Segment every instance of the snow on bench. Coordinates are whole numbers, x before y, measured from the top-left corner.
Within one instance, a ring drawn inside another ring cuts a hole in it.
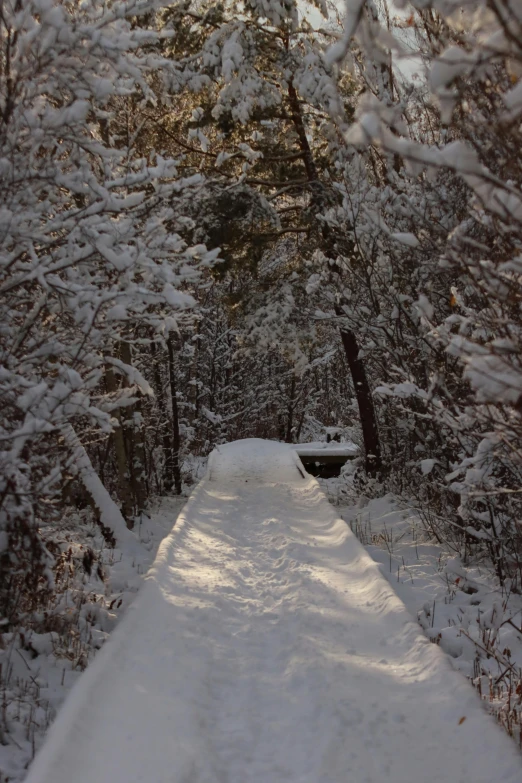
[[[343,443],[332,441],[330,442],[318,442],[291,444],[291,448],[296,451],[300,457],[318,458],[318,460],[330,457],[352,459],[360,454],[360,449],[355,443]]]

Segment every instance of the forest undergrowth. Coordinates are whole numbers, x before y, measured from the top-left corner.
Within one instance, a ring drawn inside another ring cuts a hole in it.
[[[383,492],[383,487],[377,482],[366,483],[366,487],[354,487],[353,472],[348,468],[342,477],[319,481],[330,501],[379,566],[382,573],[416,619],[430,641],[439,646],[448,656],[453,666],[465,676],[476,690],[485,707],[522,750],[522,594],[499,582],[492,563],[482,557],[474,558],[470,552],[467,558],[457,556],[450,546],[441,544],[426,525],[425,512],[417,508],[411,498]]]
[[[25,777],[28,765],[43,742],[47,731],[66,695],[110,635],[134,598],[163,538],[169,533],[173,522],[184,504],[189,490],[187,486],[183,496],[159,499],[153,504],[148,515],[144,515],[137,531],[139,547],[133,555],[119,549],[107,541],[89,508],[79,512],[72,508],[65,508],[63,522],[46,540],[46,544],[57,556],[53,575],[55,587],[46,604],[36,613],[31,613],[26,623],[11,631],[0,633],[0,783],[16,783]]]

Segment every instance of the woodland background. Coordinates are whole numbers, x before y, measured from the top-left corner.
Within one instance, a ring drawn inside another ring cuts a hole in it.
[[[37,657],[39,638],[51,638],[53,655],[69,660],[73,669],[86,665],[82,644],[119,606],[113,583],[92,593],[80,586],[95,578],[103,585],[121,551],[140,561],[141,533],[158,498],[187,492],[214,445],[247,436],[295,442],[324,439],[328,427],[362,446],[351,488],[369,497],[389,492],[418,509],[426,534],[465,564],[480,564],[492,573],[501,596],[519,595],[522,588],[522,373],[521,360],[522,190],[522,8],[512,0],[422,0],[390,6],[369,0],[349,0],[343,10],[320,3],[311,10],[291,0],[208,2],[2,0],[0,15],[0,647]],[[13,729],[6,693],[15,686],[11,664],[4,664],[0,741]],[[516,668],[504,649],[498,660],[511,677]],[[496,623],[521,621],[501,613]]]

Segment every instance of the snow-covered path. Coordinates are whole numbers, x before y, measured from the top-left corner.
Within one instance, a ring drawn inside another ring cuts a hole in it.
[[[327,502],[314,479],[300,475],[295,454],[283,445],[250,440],[227,445],[211,457],[209,476],[198,486],[171,535],[164,541],[148,581],[118,629],[72,692],[31,769],[27,783],[379,783],[522,783],[522,763],[513,743],[492,723],[469,684],[453,669],[437,647],[427,642],[372,560]]]

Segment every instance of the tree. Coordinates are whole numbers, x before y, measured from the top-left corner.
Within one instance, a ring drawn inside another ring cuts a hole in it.
[[[466,552],[485,553],[493,560],[501,581],[509,574],[520,582],[520,555],[519,504],[516,492],[520,482],[519,417],[520,361],[520,276],[521,212],[520,173],[516,151],[520,148],[518,63],[520,59],[520,12],[501,0],[492,4],[459,4],[459,13],[446,3],[412,4],[415,10],[406,23],[415,32],[435,102],[415,91],[393,112],[378,90],[362,96],[356,124],[348,131],[347,140],[402,163],[416,192],[408,231],[404,227],[404,201],[397,199],[391,218],[379,230],[409,247],[416,269],[429,268],[417,302],[425,357],[425,378],[416,373],[405,383],[387,383],[382,390],[408,402],[411,410],[430,424],[432,458],[424,463],[425,472],[442,465],[442,473],[422,481],[446,499],[444,513],[449,512],[455,533],[438,530]],[[379,20],[360,13],[353,27],[365,58],[369,60],[379,48]],[[342,57],[350,50],[348,38],[335,56]],[[402,215],[400,232],[386,227]],[[438,201],[436,220],[429,220]]]
[[[166,14],[166,20],[184,31],[168,49],[183,68],[182,52],[190,51],[189,70],[193,77],[184,81],[195,86],[193,99],[186,93],[175,119],[164,115],[158,123],[162,133],[179,144],[194,167],[213,179],[211,201],[196,206],[197,236],[211,246],[219,245],[229,269],[247,263],[255,275],[264,256],[269,256],[275,248],[288,259],[272,277],[273,290],[256,299],[265,309],[265,299],[275,296],[283,280],[293,278],[302,287],[306,261],[312,259],[317,248],[335,262],[338,252],[336,230],[323,219],[328,209],[339,201],[334,167],[329,164],[331,149],[338,145],[337,130],[331,119],[344,109],[323,55],[325,34],[314,32],[306,22],[298,19],[297,6],[266,8],[261,18],[254,4],[239,16],[234,2],[215,12],[214,8],[177,7]],[[369,473],[380,470],[381,454],[375,410],[356,335],[343,318],[340,333],[359,406]],[[352,81],[343,74],[344,99],[352,93]],[[248,308],[255,308],[249,288]],[[188,141],[181,140],[188,131]]]
[[[0,476],[1,602],[7,619],[23,609],[16,587],[31,601],[50,584],[49,555],[39,533],[39,518],[57,509],[63,470],[73,470],[79,444],[74,431],[77,426],[83,441],[94,431],[109,433],[116,424],[114,413],[136,403],[136,392],[149,393],[150,387],[121,348],[141,323],[154,332],[168,331],[171,314],[191,307],[195,300],[180,290],[185,281],[196,279],[201,267],[210,265],[218,253],[208,253],[203,246],[189,248],[177,232],[185,225],[182,205],[202,184],[180,180],[175,160],[152,154],[147,159],[136,154],[133,136],[126,137],[117,130],[118,108],[130,99],[138,106],[154,99],[150,84],[159,74],[166,80],[172,73],[171,61],[143,48],[162,37],[147,26],[154,4],[137,2],[101,9],[96,2],[73,6],[22,0],[3,4],[0,19],[1,42],[0,151],[3,184],[0,208],[1,364],[0,393],[2,397]],[[124,377],[126,383],[118,390],[103,382],[107,375]]]

